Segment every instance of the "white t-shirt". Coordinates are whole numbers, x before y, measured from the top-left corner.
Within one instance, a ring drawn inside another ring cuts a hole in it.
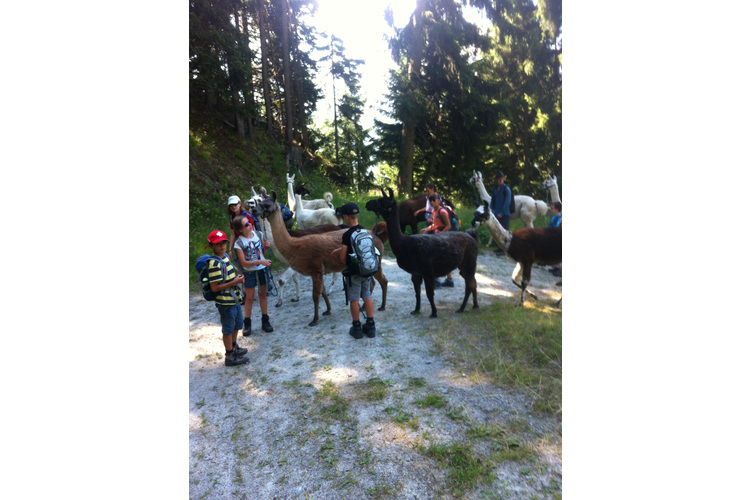
[[[263,259],[261,241],[256,231],[253,231],[250,238],[245,238],[243,235],[238,237],[235,243],[234,248],[243,252],[247,261],[255,261]],[[263,265],[260,264],[249,267],[242,267],[246,271],[258,271],[266,267]]]

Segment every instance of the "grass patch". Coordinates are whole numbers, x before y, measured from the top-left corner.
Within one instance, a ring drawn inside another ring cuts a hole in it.
[[[358,385],[359,398],[368,401],[383,401],[388,394],[390,384],[377,377],[371,379]]]
[[[466,374],[498,384],[525,390],[533,397],[536,411],[562,416],[562,315],[560,311],[528,303],[524,308],[516,307],[513,301],[495,302],[464,314],[445,317],[442,327],[430,333],[442,354],[448,355]]]
[[[426,456],[433,459],[442,467],[448,469],[448,478],[452,494],[458,494],[474,487],[480,481],[486,484],[491,484],[493,478],[491,465],[479,459],[475,454],[469,443],[455,443],[448,444],[431,444],[427,447],[417,444],[417,449]]]
[[[446,399],[439,395],[435,394],[429,394],[423,398],[415,400],[414,402],[417,407],[422,408],[431,407],[440,409],[446,407],[448,403]]]
[[[326,381],[316,395],[316,398],[320,404],[318,410],[325,422],[330,423],[333,421],[339,421],[348,420],[348,413],[349,403],[340,393],[340,388],[336,387],[332,382]]]

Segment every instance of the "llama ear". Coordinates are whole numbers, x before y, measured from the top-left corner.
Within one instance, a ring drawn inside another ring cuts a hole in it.
[[[486,209],[489,210],[489,203],[485,200],[483,200],[483,204]]]
[[[393,192],[392,188],[389,187],[388,189],[389,193],[389,197],[394,199]]]
[[[271,191],[272,195],[272,199],[275,203],[277,199],[277,195],[275,191],[276,190],[273,190]]]
[[[382,198],[383,196],[384,198],[387,197],[387,196],[383,188],[381,187]]]

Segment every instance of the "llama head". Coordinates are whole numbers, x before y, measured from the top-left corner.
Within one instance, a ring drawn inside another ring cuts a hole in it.
[[[286,180],[287,184],[292,184],[293,186],[295,175],[296,174],[291,174],[291,176],[288,172],[286,175]]]
[[[481,182],[481,173],[478,173],[475,169],[472,176],[469,181],[472,185],[476,185]]]
[[[488,202],[484,199],[483,205],[478,208],[473,214],[472,227],[477,227],[489,220],[489,217],[492,216],[490,211]]]
[[[262,199],[256,204],[252,210],[253,216],[260,218],[266,219],[277,210],[276,195],[275,191],[272,190],[272,197],[267,197]]]
[[[300,182],[302,183],[297,183],[297,184],[294,189],[294,194],[298,194],[302,197],[306,196],[312,193],[305,187],[306,182]]]
[[[397,202],[393,196],[393,192],[391,188],[389,188],[389,195],[386,195],[384,190],[381,189],[382,197],[380,198],[368,201],[365,206],[366,209],[373,212],[377,215],[386,219],[397,206]]]
[[[557,186],[557,176],[548,174],[547,179],[542,183],[542,187],[546,189],[549,189],[553,187],[553,186]]]

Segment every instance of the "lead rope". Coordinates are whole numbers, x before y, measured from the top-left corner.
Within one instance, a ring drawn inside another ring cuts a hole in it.
[[[273,274],[271,270],[272,265],[263,269],[266,276],[267,286],[267,296],[278,297],[278,290],[276,286]],[[271,260],[273,266],[273,252],[270,246],[268,247],[269,255],[269,260]],[[261,230],[262,241],[267,241],[264,231]],[[261,225],[265,228],[265,223]]]

